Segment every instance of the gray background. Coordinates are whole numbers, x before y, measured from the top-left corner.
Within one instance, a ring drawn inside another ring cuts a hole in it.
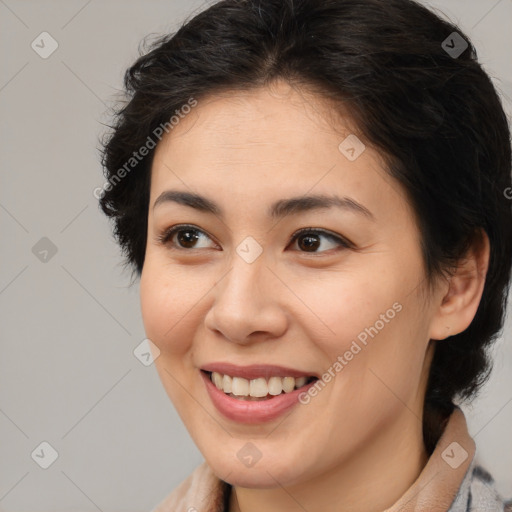
[[[122,268],[118,249],[113,242],[108,224],[99,211],[92,191],[103,184],[97,149],[103,123],[108,122],[107,110],[120,88],[123,71],[136,57],[139,43],[146,34],[175,30],[184,18],[203,6],[203,2],[179,0],[151,1],[90,0],[56,1],[0,0],[1,75],[0,80],[1,157],[0,220],[1,229],[0,302],[1,347],[0,368],[0,511],[149,511],[203,460],[165,393],[153,366],[144,366],[132,353],[145,337],[140,315],[137,283],[130,287],[130,276]],[[492,378],[468,414],[470,430],[476,440],[481,461],[492,471],[501,492],[512,497],[512,327],[510,313],[504,336],[495,347],[496,363]],[[452,0],[431,2],[463,27],[476,45],[482,62],[503,94],[508,116],[512,108],[511,24],[512,0]],[[42,31],[48,31],[60,46],[48,59],[42,59],[30,46]],[[47,469],[42,469],[30,456],[43,440],[55,448],[59,458]],[[46,241],[38,242],[46,236],[58,250],[43,260]]]

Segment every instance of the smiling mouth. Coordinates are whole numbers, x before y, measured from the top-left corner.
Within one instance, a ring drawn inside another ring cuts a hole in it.
[[[306,376],[295,378],[290,376],[282,377],[274,376],[267,379],[262,377],[250,380],[240,377],[234,377],[220,373],[201,370],[211,381],[216,387],[227,395],[238,400],[255,401],[261,401],[271,399],[282,394],[290,393],[305,386],[318,379],[316,376],[307,377]]]

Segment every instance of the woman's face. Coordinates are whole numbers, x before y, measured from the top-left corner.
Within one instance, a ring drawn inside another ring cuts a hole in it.
[[[395,453],[421,440],[421,412],[431,350],[427,350],[435,311],[427,296],[418,229],[401,186],[385,172],[381,158],[373,148],[358,145],[347,118],[334,119],[328,115],[328,105],[316,96],[301,94],[281,81],[275,87],[215,96],[199,102],[158,145],[152,167],[147,246],[140,286],[142,313],[147,337],[161,350],[155,364],[167,392],[200,451],[218,476],[235,485],[262,488],[296,484],[335,469],[354,468],[355,460],[375,461],[391,447]],[[218,385],[232,386],[231,395],[213,385],[202,369],[219,369]],[[181,199],[169,192],[198,195],[202,200]],[[170,227],[182,225],[178,231],[167,237],[163,236]],[[247,391],[260,396],[258,400],[243,399]],[[331,200],[324,208],[312,196]],[[309,384],[312,375],[320,380]]]

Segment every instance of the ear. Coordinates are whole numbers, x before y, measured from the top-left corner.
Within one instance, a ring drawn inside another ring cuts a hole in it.
[[[453,275],[446,277],[447,281],[439,288],[440,292],[436,295],[437,309],[431,322],[430,339],[441,340],[464,331],[471,323],[477,311],[483,291],[490,257],[490,244],[486,232],[480,229],[475,234],[471,246],[463,257],[459,261]]]

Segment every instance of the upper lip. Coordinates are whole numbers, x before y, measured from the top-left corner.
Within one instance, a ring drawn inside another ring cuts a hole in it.
[[[287,367],[277,365],[255,364],[244,366],[240,366],[225,362],[215,362],[201,366],[201,370],[209,372],[216,372],[234,377],[241,377],[250,380],[258,378],[263,378],[267,379],[273,376],[284,377],[290,376],[295,378],[316,376],[314,372],[303,371]]]

